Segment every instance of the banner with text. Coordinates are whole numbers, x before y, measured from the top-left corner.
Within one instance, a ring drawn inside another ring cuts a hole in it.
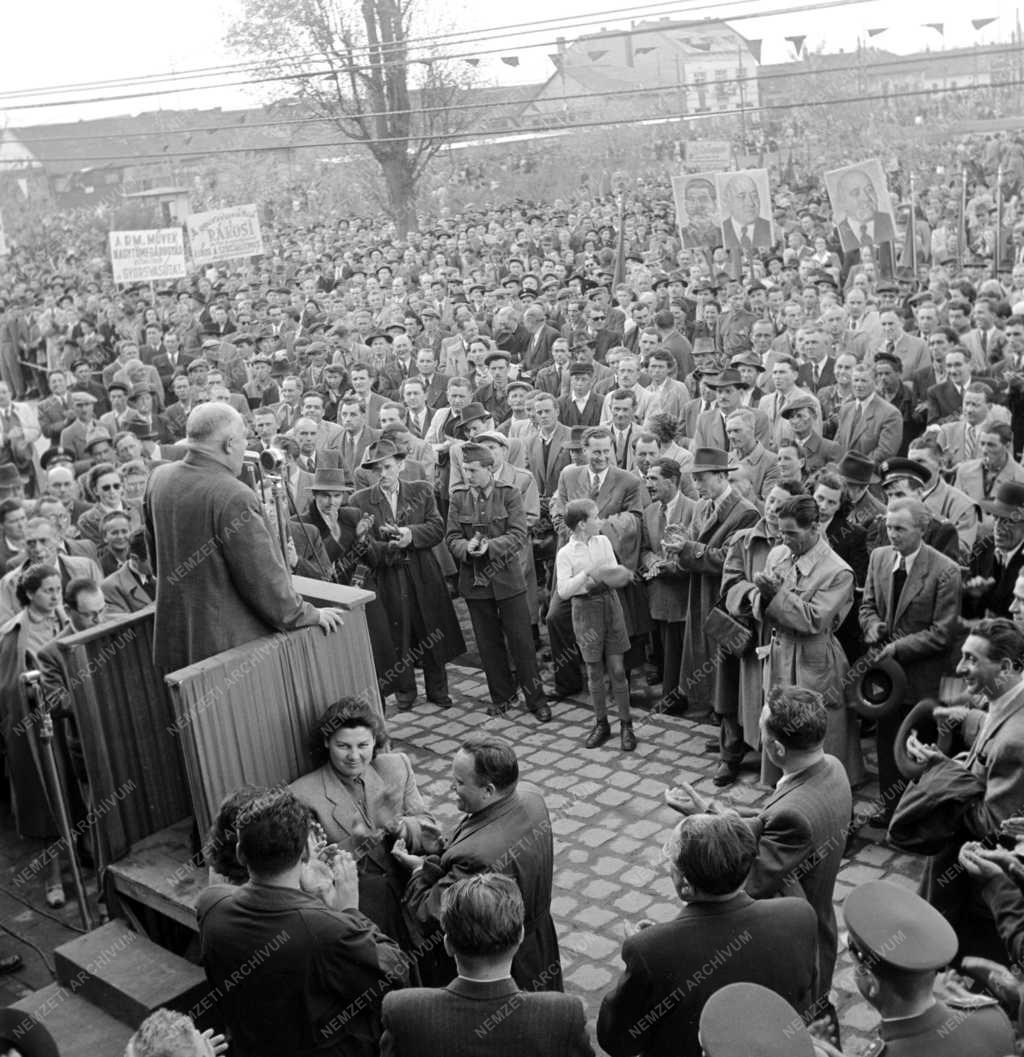
[[[691,171],[698,172],[725,171],[732,169],[732,146],[729,141],[707,140],[686,141],[685,150],[686,165]]]
[[[114,281],[118,283],[148,282],[180,278],[187,275],[185,259],[183,233],[180,227],[146,230],[111,231],[109,236],[110,250]]]
[[[264,251],[256,204],[249,204],[190,215],[186,221],[192,260],[196,264],[261,255]]]

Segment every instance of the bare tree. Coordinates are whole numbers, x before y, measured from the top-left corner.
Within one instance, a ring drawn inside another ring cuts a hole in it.
[[[315,116],[369,152],[380,168],[383,188],[378,201],[403,234],[416,227],[417,186],[429,162],[442,147],[476,120],[474,110],[450,110],[451,105],[464,100],[476,77],[473,65],[446,57],[437,50],[412,43],[427,32],[412,19],[415,0],[244,0],[242,17],[229,29],[228,46],[255,60],[272,84],[281,86],[275,96],[303,102]]]

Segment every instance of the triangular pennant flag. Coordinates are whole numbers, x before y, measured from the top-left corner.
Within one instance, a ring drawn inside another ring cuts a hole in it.
[[[590,60],[595,62],[602,57],[608,53],[607,49],[602,50],[594,51],[588,51],[588,56]]]
[[[563,58],[561,54],[557,53],[549,54],[548,57],[553,64],[557,69],[561,70]],[[480,61],[471,59],[467,61],[474,65],[475,65]]]
[[[927,28],[931,28],[937,31],[940,35],[944,35],[944,23],[939,22],[937,23],[930,23],[922,24]]]
[[[520,63],[519,57],[515,55],[510,56],[501,56],[501,62],[511,67],[518,67]]]
[[[658,49],[654,46],[649,46],[647,47],[638,47],[634,49],[634,54],[638,55],[642,55],[650,53]]]
[[[867,35],[871,38],[886,32],[888,27],[881,27],[879,28],[872,28],[867,30]]]
[[[475,67],[479,65],[480,59],[478,58],[466,58],[467,65],[468,64]],[[552,59],[558,58],[558,56],[552,56]]]
[[[990,18],[975,19],[971,20],[971,24],[977,32],[986,26],[996,21],[996,17],[988,17]]]
[[[711,41],[698,38],[688,38],[683,42],[688,46],[696,50],[705,51],[710,51],[712,46]]]
[[[799,56],[802,51],[804,43],[806,39],[806,35],[795,35],[784,38],[792,44],[796,53]]]
[[[759,40],[747,40],[747,47],[755,61],[759,63],[761,62],[762,47],[762,40],[758,39]]]

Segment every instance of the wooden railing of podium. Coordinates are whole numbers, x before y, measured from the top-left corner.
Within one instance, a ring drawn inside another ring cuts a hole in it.
[[[163,677],[152,664],[154,606],[59,641],[91,789],[92,815],[110,860],[124,857],[135,844],[192,815],[204,833],[222,797],[241,784],[276,785],[288,782],[311,767],[307,741],[314,716],[340,696],[356,696],[382,709],[364,609],[373,593],[295,576],[295,588],[312,604],[334,606],[346,611],[344,627],[328,635],[317,627],[261,638]]]

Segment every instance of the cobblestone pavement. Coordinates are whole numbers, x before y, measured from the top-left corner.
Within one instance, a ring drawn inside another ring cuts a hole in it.
[[[487,693],[479,670],[451,666],[450,684],[455,706],[444,711],[420,699],[413,711],[388,714],[393,746],[413,758],[423,795],[444,825],[453,824],[459,818],[451,798],[448,775],[451,759],[465,735],[485,727],[513,740],[519,754],[522,780],[535,784],[546,794],[555,840],[555,871],[552,910],[558,932],[567,990],[582,997],[592,1032],[601,998],[620,973],[620,944],[642,918],[664,923],[677,915],[679,904],[666,869],[661,862],[661,846],[678,817],[662,803],[663,790],[682,781],[693,782],[699,792],[737,806],[758,807],[770,792],[751,771],[723,794],[711,784],[716,758],[703,752],[705,740],[716,732],[712,725],[640,711],[633,718],[639,745],[634,755],[619,752],[617,735],[600,750],[586,750],[581,746],[591,718],[584,701],[553,706],[553,722],[541,726],[522,708],[500,719],[486,716]],[[841,869],[836,890],[837,909],[850,890],[864,881],[885,878],[915,888],[923,868],[922,859],[858,837]],[[857,1057],[865,1052],[878,1018],[855,990],[850,956],[841,948],[835,983],[845,1054]],[[856,792],[855,812],[869,816],[878,787],[869,784]]]

